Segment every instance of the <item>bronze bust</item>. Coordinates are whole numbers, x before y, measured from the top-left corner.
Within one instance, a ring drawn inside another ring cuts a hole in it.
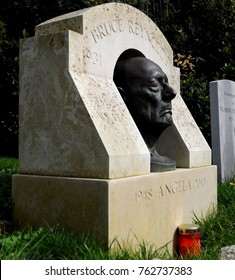
[[[176,168],[176,161],[166,156],[160,156],[157,151],[156,146],[157,139],[165,129],[173,123],[172,114],[172,109],[171,100],[176,96],[176,92],[168,83],[168,79],[166,75],[158,65],[152,61],[144,57],[133,57],[129,58],[126,58],[117,62],[114,72],[114,81],[125,103],[137,126],[151,154],[151,172],[172,170]]]

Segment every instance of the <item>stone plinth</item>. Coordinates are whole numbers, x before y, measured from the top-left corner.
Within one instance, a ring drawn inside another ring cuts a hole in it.
[[[172,253],[174,235],[178,225],[185,223],[191,223],[193,218],[205,216],[216,206],[217,191],[216,184],[216,166],[210,166],[193,169],[178,169],[174,171],[118,179],[106,180],[42,176],[17,175],[13,176],[13,198],[15,202],[14,216],[21,226],[30,225],[36,227],[48,225],[53,226],[60,226],[70,231],[78,233],[93,233],[108,246],[116,238],[121,244],[136,245],[144,241],[159,248],[168,243],[168,248]]]

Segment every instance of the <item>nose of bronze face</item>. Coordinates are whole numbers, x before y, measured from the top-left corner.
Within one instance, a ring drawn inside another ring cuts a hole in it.
[[[163,93],[163,100],[168,101],[169,101],[175,98],[176,94],[176,91],[167,83],[165,83]]]

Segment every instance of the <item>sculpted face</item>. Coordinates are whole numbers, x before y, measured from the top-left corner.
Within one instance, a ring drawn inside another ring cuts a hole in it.
[[[176,92],[174,90],[168,83],[168,79],[166,75],[159,66],[150,60],[143,57],[134,57],[120,62],[117,66],[117,71],[114,76],[114,81],[119,89],[126,104],[137,125],[137,126],[146,125],[154,127],[158,126],[160,129],[168,126],[172,124],[172,111],[171,100],[176,96]]]
[[[161,170],[161,171],[175,169],[175,161],[169,158],[158,155],[156,148],[156,142],[162,132],[173,123],[172,114],[172,109],[171,100],[176,96],[176,92],[168,83],[168,79],[166,75],[158,65],[152,61],[143,57],[132,57],[118,62],[114,71],[114,81],[128,109],[140,131],[151,153],[151,167],[152,171]]]

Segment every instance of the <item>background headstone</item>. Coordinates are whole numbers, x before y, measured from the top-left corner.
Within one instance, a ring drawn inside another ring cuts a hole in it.
[[[213,164],[218,165],[218,178],[221,182],[221,180],[231,179],[234,174],[235,170],[235,82],[228,80],[221,80],[217,81],[210,82],[210,93],[211,115],[211,124],[212,146],[212,151]]]

